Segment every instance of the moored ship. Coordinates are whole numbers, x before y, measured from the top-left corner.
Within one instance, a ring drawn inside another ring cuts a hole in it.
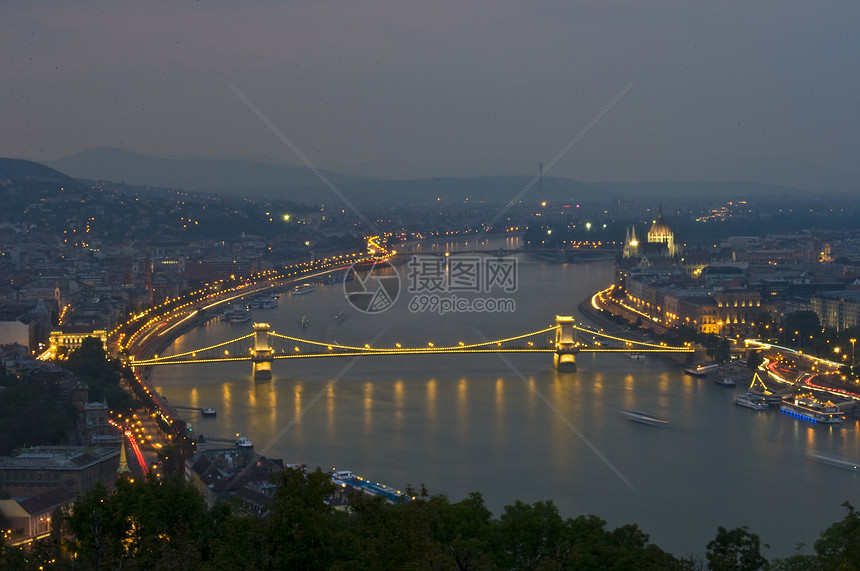
[[[337,486],[343,488],[351,488],[360,491],[369,496],[381,496],[387,503],[399,503],[411,499],[401,491],[384,484],[372,482],[354,474],[348,470],[332,470],[331,477],[332,482]]]
[[[248,449],[253,448],[253,443],[244,436],[239,436],[235,441],[236,447],[240,448],[244,448]]]
[[[227,313],[230,323],[243,323],[249,321],[252,317],[251,312],[248,308],[243,305],[239,304],[234,304],[231,309]]]
[[[781,409],[783,413],[798,418],[816,423],[833,424],[844,422],[844,413],[835,405],[831,401],[823,402],[816,399],[811,395],[799,395],[797,396],[784,398],[781,404]]]
[[[265,309],[269,309],[278,307],[278,301],[277,297],[273,295],[274,296],[268,296],[263,298],[261,302],[261,308]]]
[[[709,365],[701,364],[693,367],[685,368],[684,373],[694,376],[706,376],[713,372],[717,372],[719,368],[719,364],[714,363]]]
[[[739,393],[734,396],[734,404],[755,410],[764,410],[768,408],[768,405],[765,399],[749,393]]]
[[[307,294],[312,292],[316,289],[314,285],[307,283],[302,285],[297,286],[291,290],[291,295],[302,295]]]

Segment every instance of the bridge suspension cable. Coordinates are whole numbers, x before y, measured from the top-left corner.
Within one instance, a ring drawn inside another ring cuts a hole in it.
[[[492,353],[496,352],[519,353],[545,353],[558,351],[554,339],[529,340],[558,330],[560,325],[556,324],[539,330],[494,340],[437,347],[431,343],[423,347],[377,347],[352,345],[303,338],[266,331],[268,338],[289,342],[292,347],[285,347],[280,343],[266,349],[267,360],[340,356],[340,357],[448,353]],[[131,365],[140,366],[249,360],[261,359],[252,342],[246,347],[236,347],[237,351],[231,356],[225,348],[224,355],[214,355],[215,351],[254,338],[256,334],[252,333],[247,335],[209,346],[176,354],[132,361]],[[574,324],[567,324],[580,333],[624,343],[624,347],[605,347],[584,345],[578,342],[573,350],[580,352],[619,352],[631,350],[672,353],[694,351],[690,346],[672,346],[644,341],[633,340]],[[514,346],[521,341],[527,341],[520,346]],[[300,345],[308,349],[303,351]]]
[[[557,330],[557,326],[551,326],[544,329],[498,340],[450,346],[418,348],[375,348],[367,346],[362,347],[340,344],[336,342],[324,342],[305,339],[269,332],[269,336],[283,339],[298,343],[303,343],[323,347],[371,353],[378,352],[391,354],[398,353],[406,353],[418,350],[425,352],[439,352],[464,351],[512,342]]]

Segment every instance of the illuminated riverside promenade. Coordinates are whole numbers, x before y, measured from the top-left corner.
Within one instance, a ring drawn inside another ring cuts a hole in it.
[[[263,272],[252,276],[220,280],[183,296],[166,300],[159,305],[146,310],[121,323],[108,333],[108,343],[121,352],[139,355],[155,342],[165,343],[178,334],[174,330],[191,321],[206,311],[242,298],[266,292],[282,290],[301,279],[307,279],[345,269],[351,265],[388,259],[395,254],[370,252],[362,254],[346,254],[333,256],[289,266],[280,271]]]

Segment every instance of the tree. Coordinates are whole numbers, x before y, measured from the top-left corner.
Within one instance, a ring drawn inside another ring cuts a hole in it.
[[[747,367],[752,370],[755,370],[763,363],[764,359],[761,351],[752,351],[747,361]]]
[[[492,522],[492,515],[485,505],[481,493],[472,493],[460,502],[452,504],[443,496],[434,496],[429,502],[434,511],[431,521],[434,537],[446,555],[452,559],[457,569],[462,571],[475,568],[485,568],[488,563],[485,554]]]
[[[790,313],[785,316],[784,329],[788,335],[792,335],[797,330],[800,340],[821,333],[821,327],[819,319],[816,313],[812,311],[798,311]]]
[[[318,467],[312,472],[303,467],[287,467],[273,479],[277,486],[270,508],[271,513],[265,532],[270,567],[277,569],[324,569],[330,567],[335,558],[333,526],[334,510],[326,502],[336,489],[329,476]]]
[[[761,338],[767,339],[775,335],[774,320],[770,312],[766,311],[761,311],[755,319],[756,329],[756,334]]]
[[[101,340],[91,336],[83,339],[81,346],[73,350],[69,355],[66,366],[77,375],[93,379],[108,379],[114,377],[116,369],[109,359]]]
[[[719,526],[716,538],[707,544],[706,556],[709,568],[713,571],[755,571],[762,568],[767,564],[767,560],[760,553],[761,545],[759,537],[755,534],[749,532],[746,526],[729,530]]]
[[[820,539],[815,542],[814,547],[820,561],[825,569],[842,569],[846,570],[860,568],[860,515],[850,503],[846,502],[843,505],[848,513],[842,521],[835,523],[822,533]]]
[[[565,524],[552,501],[538,502],[532,505],[517,501],[512,505],[507,505],[495,528],[495,546],[494,555],[496,559],[496,564],[504,568],[535,569],[551,562],[561,567],[571,547],[564,539]]]
[[[94,401],[106,400],[113,410],[135,411],[140,406],[140,402],[135,399],[119,386],[119,382],[122,376],[123,368],[120,362],[109,357],[100,339],[93,337],[87,337],[82,342],[80,347],[72,351],[64,365],[89,386],[89,400]]]
[[[729,361],[731,357],[731,348],[729,340],[723,337],[716,347],[714,355],[716,361],[720,363],[724,363]]]
[[[193,486],[178,475],[161,480],[150,478],[132,481],[119,478],[114,492],[109,492],[100,482],[77,499],[67,518],[69,529],[74,534],[73,558],[86,568],[102,569],[133,568],[199,568],[210,552],[208,545],[214,526],[203,498]]]

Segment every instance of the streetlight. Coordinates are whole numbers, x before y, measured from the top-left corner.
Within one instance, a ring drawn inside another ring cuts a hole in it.
[[[852,371],[855,364],[854,353],[854,345],[855,347],[856,338],[855,338],[850,339],[850,340],[852,347]]]

